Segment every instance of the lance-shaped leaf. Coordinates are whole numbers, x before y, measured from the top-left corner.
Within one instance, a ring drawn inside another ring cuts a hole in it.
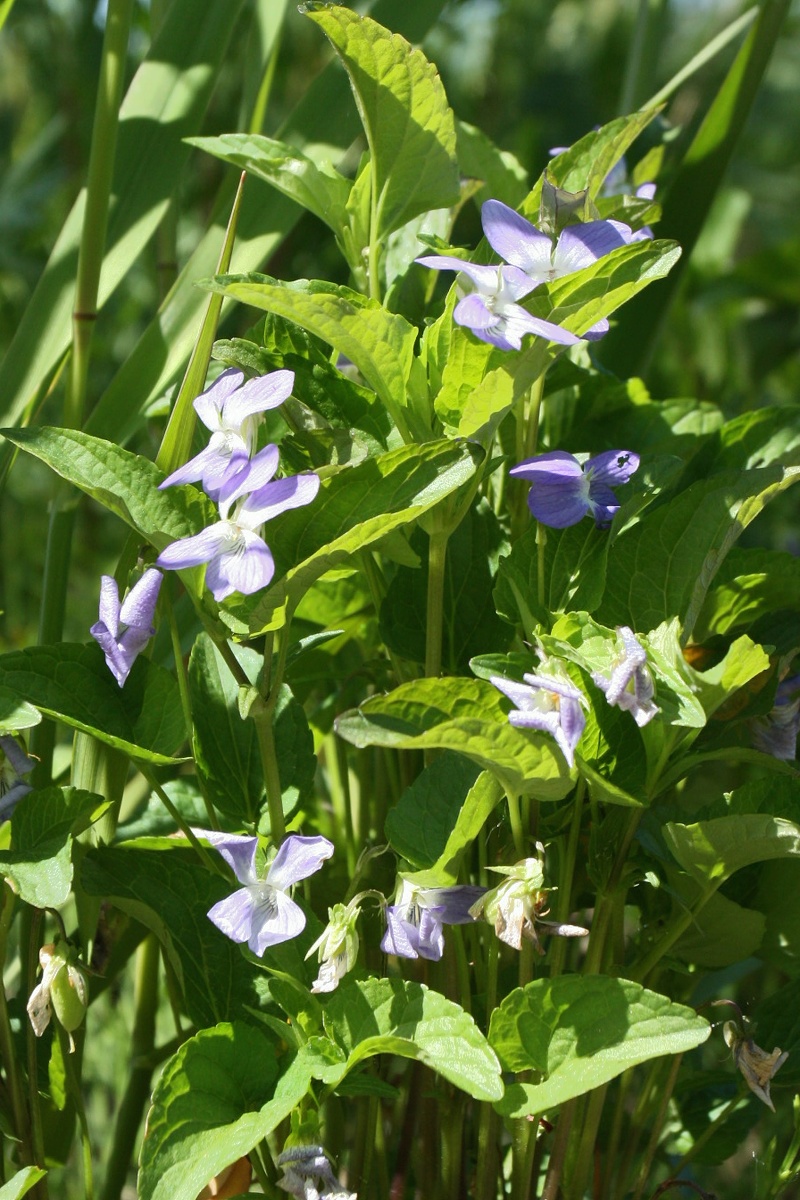
[[[339,236],[347,221],[346,205],[352,184],[325,160],[315,162],[295,147],[259,134],[236,133],[212,137],[195,137],[186,139],[189,143],[262,179],[315,215],[332,229]]]
[[[173,763],[175,754],[187,737],[177,682],[168,671],[141,657],[136,661],[123,689],[119,687],[108,669],[99,646],[68,643],[60,643],[54,646],[38,646],[0,656],[0,686],[20,696],[44,713],[86,733],[138,760],[158,764]]]
[[[532,1070],[541,1073],[540,1083],[511,1083],[497,1108],[506,1116],[521,1117],[544,1112],[604,1084],[632,1066],[662,1056],[682,1053],[703,1043],[709,1036],[710,1024],[693,1010],[628,980],[595,975],[540,979],[510,993],[492,1016],[489,1037],[505,1069],[517,1072]]]
[[[211,280],[200,281],[201,285],[259,309],[274,313],[292,321],[329,344],[352,361],[389,410],[401,431],[418,430],[423,437],[426,429],[427,388],[421,363],[413,356],[418,330],[400,315],[391,313],[378,303],[348,288],[321,281],[301,280],[286,284],[269,276],[255,273],[247,275],[224,275]]]
[[[251,1150],[297,1107],[311,1084],[310,1067],[301,1054],[285,1065],[280,1075],[275,1041],[262,1028],[236,1021],[204,1029],[187,1041],[166,1065],[153,1094],[141,1155],[138,1190],[141,1200],[195,1200],[212,1178]]]
[[[191,150],[181,142],[182,135],[192,133],[201,121],[243,2],[211,6],[204,0],[177,0],[169,5],[161,28],[129,88],[121,107],[105,259],[100,280],[99,302],[101,307],[137,258],[162,219]],[[7,355],[0,374],[4,423],[15,421],[69,347],[78,253],[85,202],[85,190],[77,199],[67,219]]]
[[[0,430],[12,442],[41,460],[64,478],[120,517],[159,551],[172,541],[198,532],[218,519],[214,505],[196,488],[175,488],[158,491],[163,474],[153,463],[112,443],[75,430],[49,427]]]
[[[0,874],[10,880],[14,889],[24,902],[38,908],[57,907],[65,903],[70,895],[73,874],[72,845],[73,838],[83,832],[105,812],[109,804],[102,796],[80,789],[51,787],[30,792],[20,800],[11,819],[11,849],[0,851]]]
[[[605,596],[597,617],[611,625],[624,620],[636,629],[652,628],[674,615],[680,618],[688,641],[718,567],[743,531],[771,499],[800,479],[800,467],[772,467],[720,474],[692,485],[667,503],[645,513],[638,522],[619,533],[609,550]]]
[[[456,750],[493,773],[506,791],[515,794],[530,794],[542,800],[561,800],[574,784],[562,754],[549,736],[516,728],[508,722],[508,702],[497,689],[484,680],[449,677],[420,679],[402,685],[387,695],[373,697],[359,708],[343,715],[336,723],[338,734],[356,746],[381,745],[402,748]]]
[[[391,33],[372,19],[361,17],[343,5],[309,11],[308,15],[322,28],[346,67],[369,145],[376,224],[371,237],[382,238],[422,212],[455,204],[460,196],[454,118],[435,67],[400,35]]]
[[[296,604],[312,583],[333,568],[352,565],[353,556],[424,513],[471,478],[483,453],[477,446],[441,441],[405,446],[341,471],[325,480],[313,504],[278,517],[268,525],[268,540],[275,560],[277,582],[248,605],[239,605],[224,615],[236,632],[248,630],[254,633],[283,625],[288,608]]]
[[[326,1004],[323,1015],[325,1031],[347,1058],[337,1072],[340,1079],[358,1063],[377,1054],[386,1053],[417,1059],[477,1100],[497,1100],[502,1094],[503,1087],[497,1058],[473,1020],[460,1006],[420,984],[385,978],[369,978],[363,981],[347,980],[338,987]]]

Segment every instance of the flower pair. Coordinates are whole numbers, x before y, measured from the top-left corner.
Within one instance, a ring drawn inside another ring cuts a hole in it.
[[[472,331],[478,338],[503,350],[520,350],[523,336],[530,333],[564,345],[573,345],[581,339],[552,322],[535,317],[518,303],[538,286],[591,266],[610,252],[645,236],[621,222],[600,220],[569,226],[563,230],[555,242],[526,219],[498,200],[488,200],[482,205],[481,216],[484,233],[493,250],[505,260],[498,266],[476,264],[451,256],[424,256],[415,261],[432,269],[457,271],[469,279],[473,290],[459,301],[454,311],[454,320]],[[608,331],[608,322],[603,318],[582,336],[594,341]]]

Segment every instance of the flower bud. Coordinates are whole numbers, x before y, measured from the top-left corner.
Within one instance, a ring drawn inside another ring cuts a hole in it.
[[[43,972],[41,981],[32,992],[27,1005],[27,1010],[35,1035],[40,1038],[48,1027],[53,1011],[58,1022],[69,1033],[70,1049],[74,1050],[72,1034],[82,1024],[88,1004],[88,990],[85,972],[79,961],[77,949],[66,942],[45,944],[39,951],[39,960]]]

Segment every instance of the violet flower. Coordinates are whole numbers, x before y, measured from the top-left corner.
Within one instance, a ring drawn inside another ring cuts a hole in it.
[[[531,941],[537,953],[543,953],[537,930],[560,936],[573,937],[586,936],[589,931],[581,926],[542,920],[548,911],[547,906],[550,889],[544,887],[544,846],[536,842],[537,856],[524,859],[510,867],[492,867],[488,869],[507,877],[497,887],[488,890],[472,905],[471,914],[476,920],[483,919],[494,928],[500,940],[520,951],[523,939]]]
[[[136,658],[156,631],[153,622],[157,600],[163,577],[156,568],[148,568],[120,604],[118,585],[114,577],[102,575],[99,608],[99,618],[89,631],[104,652],[106,664],[122,688]]]
[[[560,529],[576,524],[585,516],[591,514],[599,528],[609,525],[620,506],[610,485],[624,485],[638,468],[640,460],[638,455],[628,449],[602,452],[581,465],[573,455],[563,451],[551,451],[524,461],[511,469],[509,475],[527,480],[532,484],[528,498],[528,505],[534,517],[543,524]]]
[[[223,486],[250,457],[255,443],[258,415],[283,403],[291,393],[294,382],[294,371],[279,370],[243,383],[244,373],[235,369],[228,369],[222,373],[206,391],[194,400],[193,406],[200,419],[212,435],[207,447],[192,459],[169,475],[158,487],[164,488],[178,484],[201,481],[203,489],[216,501]]]
[[[276,1160],[277,1165],[283,1169],[284,1174],[277,1182],[277,1186],[299,1200],[357,1200],[357,1195],[342,1187],[334,1173],[324,1149],[321,1145],[295,1145],[284,1150]]]
[[[316,497],[320,484],[318,476],[310,473],[272,480],[278,465],[279,452],[276,446],[270,444],[237,470],[222,486],[219,496],[220,521],[199,533],[172,543],[158,556],[157,565],[166,569],[183,569],[207,563],[206,582],[216,601],[220,602],[236,591],[248,595],[268,586],[274,573],[274,561],[270,550],[258,532],[265,522],[290,509],[308,504]]]
[[[301,908],[287,894],[293,885],[315,873],[334,852],[333,844],[322,836],[306,837],[290,834],[280,846],[263,879],[259,879],[256,872],[256,854],[259,838],[198,829],[193,833],[205,839],[222,855],[243,887],[213,906],[206,915],[227,936],[237,943],[246,942],[253,953],[261,958],[267,948],[298,936],[305,929],[306,918]]]
[[[470,907],[480,899],[486,889],[469,885],[435,888],[421,888],[403,879],[394,905],[386,906],[387,927],[380,946],[384,953],[412,959],[420,957],[434,961],[440,960],[444,950],[443,924],[471,924]]]
[[[452,270],[460,272],[470,280],[475,290],[462,297],[452,314],[456,323],[470,329],[479,339],[504,350],[519,350],[525,334],[532,334],[563,345],[575,345],[580,339],[560,326],[534,316],[516,302],[534,289],[535,283],[515,267],[506,265],[496,266],[474,264],[452,256],[426,256],[416,260],[419,264],[438,270]]]
[[[774,706],[768,714],[751,722],[751,729],[754,746],[759,750],[785,761],[793,761],[796,757],[798,732],[800,732],[800,674],[783,681],[777,688]]]
[[[653,679],[647,665],[647,655],[631,629],[623,626],[617,628],[621,646],[621,654],[616,659],[610,678],[599,672],[592,672],[592,680],[605,694],[608,703],[631,713],[639,727],[644,727],[660,710],[653,701],[654,689]]]
[[[570,768],[574,767],[574,751],[585,727],[586,719],[583,710],[589,706],[583,694],[567,677],[545,671],[537,674],[523,674],[524,683],[496,676],[490,677],[490,682],[512,701],[515,707],[509,714],[509,721],[514,727],[547,733],[554,737]]]
[[[20,799],[32,790],[31,786],[22,779],[33,770],[36,764],[25,752],[13,735],[0,735],[0,821],[10,819]]]

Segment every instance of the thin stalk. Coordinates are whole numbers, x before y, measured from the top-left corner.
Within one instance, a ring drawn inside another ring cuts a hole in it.
[[[5,964],[8,933],[13,915],[15,896],[5,881],[2,885],[2,909],[0,913],[0,1057],[3,1063],[13,1119],[14,1132],[20,1143],[20,1154],[22,1165],[31,1165],[35,1162],[31,1138],[27,1108],[14,1048],[7,999],[1,973]],[[44,1166],[43,1160],[39,1165]]]
[[[134,1022],[131,1040],[131,1070],[126,1089],[117,1113],[113,1139],[99,1200],[119,1200],[126,1183],[139,1129],[150,1093],[159,987],[160,945],[152,933],[146,937],[137,950],[134,989]]]
[[[582,821],[586,785],[582,776],[578,783],[573,803],[572,817],[568,837],[567,847],[562,859],[556,908],[556,919],[558,923],[566,923],[572,909],[571,899],[575,865]],[[563,970],[567,949],[567,939],[560,937],[555,937],[552,942],[549,962],[551,979],[556,978]]]
[[[690,1148],[673,1169],[673,1174],[676,1178],[711,1139],[717,1131],[733,1113],[736,1109],[748,1100],[740,1094],[731,1099],[716,1117],[698,1137]]]
[[[30,1115],[30,1129],[34,1163],[44,1168],[46,1164],[43,1127],[38,1082],[38,1041],[30,1021],[26,1021],[27,1072],[28,1078],[28,1107]],[[41,910],[25,906],[21,912],[19,949],[23,995],[29,996],[34,988],[38,964],[38,952],[42,914]],[[47,1200],[49,1192],[46,1177],[37,1183],[35,1193],[39,1200]]]
[[[282,803],[282,795],[273,728],[272,711],[267,709],[257,714],[254,719],[258,740],[265,783],[267,801],[270,823],[270,834],[272,841],[279,846],[285,837],[285,821]]]
[[[437,529],[430,534],[429,544],[426,619],[426,644],[425,673],[427,677],[436,677],[441,673],[443,636],[445,571],[447,546],[450,531]]]
[[[519,1118],[513,1122],[511,1198],[515,1200],[528,1200],[530,1188],[530,1172],[533,1161],[533,1151],[535,1147],[535,1133],[538,1123],[535,1119],[531,1122],[526,1118]]]
[[[462,1195],[463,1157],[463,1142],[465,1107],[460,1095],[451,1094],[448,1103],[443,1105],[442,1135],[441,1143],[442,1159],[442,1200],[459,1200]]]
[[[475,1192],[475,1200],[496,1200],[497,1155],[497,1132],[499,1128],[499,1119],[490,1102],[482,1102],[480,1108],[479,1132]],[[486,1021],[487,1027],[497,1003],[499,956],[499,942],[491,929],[485,927],[484,932],[489,939],[488,946],[486,972]]]
[[[187,839],[206,865],[217,874],[223,875],[227,880],[228,876],[224,869],[199,841],[195,834],[174,805],[161,785],[146,764],[140,763],[138,767],[165,807],[181,832]]]
[[[525,858],[527,845],[526,836],[521,816],[518,796],[511,793],[506,793],[509,818],[516,853],[519,859]]]
[[[701,910],[715,893],[717,887],[713,887],[696,901],[691,908],[676,913],[669,923],[658,941],[644,957],[628,972],[628,978],[635,982],[642,983],[658,963],[677,941],[694,923]]]
[[[584,1120],[577,1141],[577,1152],[570,1182],[570,1192],[578,1198],[584,1195],[591,1177],[597,1134],[608,1088],[608,1083],[590,1092]]]
[[[59,1023],[57,1029],[62,1058],[64,1066],[67,1089],[71,1096],[78,1118],[82,1151],[83,1180],[85,1200],[94,1200],[94,1187],[92,1153],[89,1129],[79,1078],[75,1069],[69,1036]]]
[[[674,1058],[665,1085],[661,1091],[659,1105],[645,1152],[633,1200],[641,1200],[652,1165],[661,1135],[668,1107],[681,1065],[683,1054],[677,1054]]]
[[[659,44],[663,23],[663,18],[667,5],[667,0],[640,0],[636,23],[623,79],[618,110],[620,115],[626,115],[638,108],[643,98],[642,81],[652,79],[653,49]]]
[[[577,1105],[576,1100],[569,1100],[562,1106],[559,1116],[552,1150],[541,1198],[541,1200],[556,1200],[560,1186],[571,1129]]]

